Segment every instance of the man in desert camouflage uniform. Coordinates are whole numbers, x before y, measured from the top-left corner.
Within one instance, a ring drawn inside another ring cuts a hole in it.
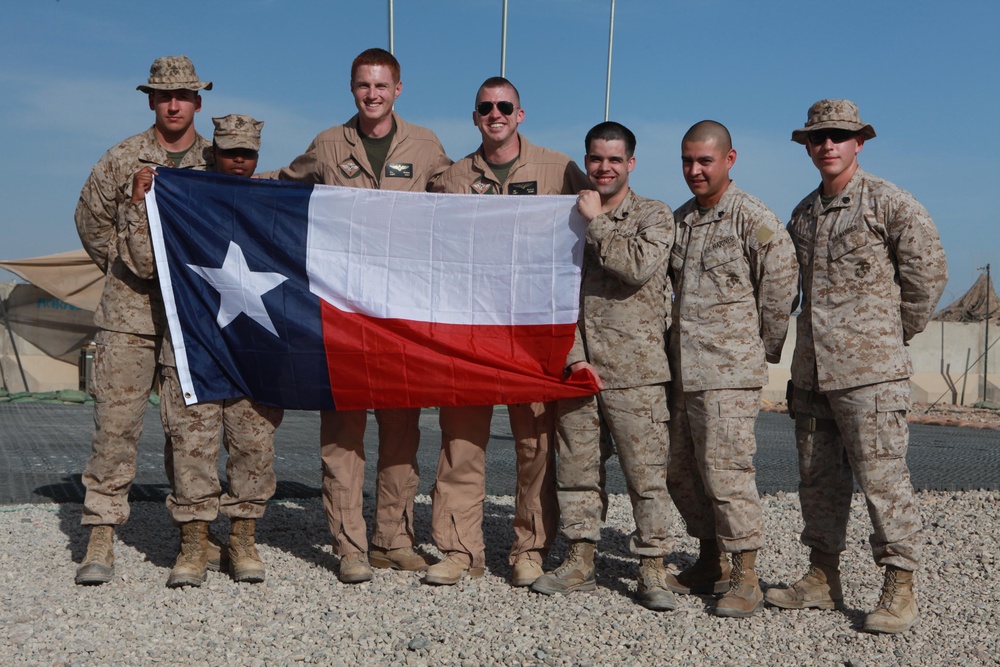
[[[182,546],[167,581],[167,587],[199,586],[206,580],[210,547],[210,525],[220,511],[231,520],[228,554],[231,574],[237,582],[259,582],[265,579],[265,568],[255,547],[255,525],[276,488],[273,441],[275,430],[282,420],[283,411],[245,397],[186,406],[179,380],[169,331],[165,332],[161,354],[161,417],[170,447],[165,456],[168,480],[172,490],[166,502],[172,521],[180,527]],[[234,114],[213,119],[215,130],[212,152],[215,172],[250,178],[258,164],[262,123],[248,116]],[[140,278],[155,279],[156,271],[145,208],[131,206],[125,213],[126,223],[120,236],[120,257],[127,267]],[[216,468],[221,434],[228,456],[227,471],[228,491],[223,495]],[[154,170],[145,166],[137,175],[133,193],[149,192]]]
[[[144,209],[143,192],[132,193],[136,172],[146,166],[167,166],[203,170],[209,167],[210,142],[196,133],[193,116],[201,109],[200,90],[210,90],[213,83],[199,80],[193,65],[186,56],[168,56],[153,61],[148,82],[137,89],[147,94],[149,107],[156,114],[153,127],[129,138],[110,149],[93,169],[82,190],[74,218],[83,246],[106,275],[103,293],[95,317],[98,331],[91,392],[95,400],[95,427],[91,456],[82,477],[86,492],[81,521],[91,529],[87,552],[76,574],[77,584],[102,584],[114,576],[113,526],[123,524],[129,516],[128,493],[135,476],[137,447],[150,392],[155,380],[159,351],[165,324],[157,280],[138,278],[121,260],[118,244],[129,209]],[[215,545],[212,559],[217,568],[219,556]]]
[[[419,408],[375,409],[379,432],[379,452],[376,485],[376,512],[370,557],[363,512],[364,438],[367,420],[367,410],[329,411],[321,412],[321,454],[323,465],[323,498],[336,553],[341,557],[339,579],[346,584],[371,580],[371,566],[423,572],[429,566],[423,555],[414,551],[413,505],[418,483]],[[431,130],[405,122],[392,108],[402,89],[399,63],[389,52],[376,48],[363,51],[352,63],[350,86],[359,113],[343,124],[322,131],[291,165],[261,177],[318,184],[401,191],[426,191],[451,163],[438,139]]]
[[[472,118],[483,138],[479,149],[454,164],[435,185],[435,191],[457,194],[482,194],[535,195],[573,194],[586,185],[586,177],[567,155],[531,144],[518,130],[525,116],[516,87],[503,77],[487,78],[477,92]],[[454,584],[467,574],[482,577],[485,564],[485,547],[482,526],[486,468],[485,450],[489,440],[493,406],[442,406],[439,413],[442,443],[435,485],[432,492],[434,541],[447,558],[430,568],[425,581],[434,584]],[[555,537],[558,510],[555,491],[553,434],[554,424],[554,403],[539,402],[507,405],[517,461],[514,520],[514,542],[510,550],[511,582],[514,586],[529,586],[542,572],[542,563]]]
[[[793,141],[803,144],[821,176],[821,186],[797,204],[788,227],[800,265],[802,305],[792,366],[790,410],[795,419],[800,472],[799,492],[805,526],[801,542],[811,549],[809,572],[790,588],[768,590],[766,601],[782,608],[833,608],[843,601],[838,555],[844,550],[853,487],[852,472],[865,496],[873,530],[870,540],[876,564],[885,567],[883,589],[876,609],[864,619],[866,632],[897,633],[907,631],[919,618],[913,592],[913,573],[920,566],[920,515],[905,459],[908,442],[907,415],[912,365],[905,346],[928,322],[948,279],[945,257],[935,225],[925,209],[908,192],[859,168],[858,156],[866,142],[876,136],[873,127],[860,121],[857,105],[847,100],[820,100],[809,109],[806,126],[791,133]]]
[[[673,514],[666,486],[668,451],[668,411],[666,389],[670,374],[665,345],[670,287],[667,269],[674,233],[671,209],[661,202],[636,195],[627,185],[635,163],[633,133],[619,123],[605,122],[592,128],[585,139],[585,165],[591,189],[579,193],[578,209],[588,222],[581,289],[581,306],[575,343],[567,358],[567,373],[588,371],[598,378],[599,395],[558,401],[557,444],[559,459],[557,477],[561,532],[569,541],[569,555],[558,568],[536,579],[531,589],[544,595],[596,589],[595,550],[608,508],[603,468],[610,454],[600,435],[604,426],[614,439],[630,497],[636,529],[629,539],[629,550],[641,557],[637,597],[641,605],[654,610],[675,610],[675,596],[666,587],[663,557],[669,552],[668,537]]]
[[[669,345],[673,382],[671,389],[670,460],[667,479],[670,493],[691,534],[700,540],[700,556],[693,566],[667,578],[668,588],[679,593],[725,593],[715,608],[718,616],[747,617],[763,607],[763,596],[755,571],[756,554],[763,544],[764,517],[756,486],[753,459],[756,448],[754,428],[767,375],[767,362],[779,362],[798,274],[792,245],[780,221],[764,204],[735,186],[728,175],[737,158],[728,129],[708,119],[691,126],[681,143],[683,174],[694,197],[675,212],[676,236],[671,258],[671,276],[675,291]]]

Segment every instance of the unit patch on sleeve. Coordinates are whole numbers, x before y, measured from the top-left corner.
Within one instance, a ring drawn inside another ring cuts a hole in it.
[[[510,183],[508,190],[508,194],[513,195],[538,195],[538,190],[537,181],[528,181],[526,182]]]
[[[413,178],[413,167],[412,163],[406,163],[394,162],[386,164],[384,174],[387,177]]]

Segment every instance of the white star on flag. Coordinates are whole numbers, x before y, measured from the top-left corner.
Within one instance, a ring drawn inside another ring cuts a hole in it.
[[[213,268],[191,265],[187,266],[204,279],[219,292],[221,298],[217,321],[219,327],[223,328],[232,322],[240,313],[244,313],[274,335],[279,336],[262,301],[262,296],[288,279],[284,275],[272,272],[254,272],[249,269],[241,248],[231,240],[222,268]]]

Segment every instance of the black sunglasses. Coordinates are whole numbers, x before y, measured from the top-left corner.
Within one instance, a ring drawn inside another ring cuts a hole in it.
[[[496,108],[505,116],[509,116],[513,113],[515,106],[511,101],[500,101],[495,103]],[[494,107],[494,102],[490,101],[484,101],[477,104],[476,110],[479,114],[484,116],[490,113]]]
[[[811,131],[807,134],[807,138],[810,144],[818,146],[824,144],[828,138],[835,144],[842,143],[858,135],[858,133],[854,131],[842,129],[826,129],[824,130],[817,130]]]

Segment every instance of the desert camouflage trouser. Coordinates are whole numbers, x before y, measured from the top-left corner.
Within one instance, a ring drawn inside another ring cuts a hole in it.
[[[737,552],[760,549],[763,545],[764,520],[762,507],[756,485],[753,458],[756,448],[754,428],[760,405],[761,389],[730,389],[684,392],[675,387],[671,389],[670,460],[667,477],[670,494],[687,526],[688,534],[700,540],[717,540],[722,552]]]
[[[459,552],[469,555],[473,567],[485,567],[485,546],[482,528],[486,470],[485,450],[489,440],[493,406],[441,407],[439,420],[442,433],[442,446],[432,498],[432,526],[435,543],[442,552]],[[556,498],[554,433],[555,403],[526,403],[507,406],[514,442],[516,461],[516,481],[513,529],[514,537],[508,560],[512,564],[521,557],[542,563],[555,538],[558,518],[558,503]]]
[[[844,550],[853,486],[852,472],[865,496],[873,530],[869,538],[876,564],[889,565],[912,571],[919,568],[921,518],[905,458],[908,442],[908,427],[906,419],[910,396],[909,381],[905,379],[819,394],[795,388],[792,403],[795,420],[800,472],[799,492],[805,526],[802,535],[803,545],[828,553],[839,553]]]
[[[157,337],[101,330],[95,338],[96,347],[90,393],[93,397],[95,430],[92,441],[92,452],[82,476],[86,491],[82,514],[82,525],[123,524],[129,516],[128,494],[135,477],[137,449],[150,394],[156,376],[161,339]]]
[[[629,539],[630,552],[643,556],[654,557],[669,554],[668,536],[673,517],[672,507],[666,485],[666,472],[668,460],[668,410],[665,384],[640,387],[604,390],[594,396],[558,401],[556,437],[558,455],[557,482],[561,530],[566,539],[598,542],[606,517],[605,464],[611,453],[601,437],[601,423],[605,424],[614,441],[632,505],[636,529]]]
[[[363,514],[363,493],[365,460],[364,437],[368,415],[366,410],[325,411],[321,412],[320,440],[323,475],[323,500],[335,552],[342,557],[349,552],[368,552],[368,542]],[[399,409],[378,409],[374,411],[378,427],[379,451],[377,464],[375,525],[371,542],[386,550],[414,546],[414,499],[417,491],[419,470],[416,455],[420,439],[419,426],[420,408],[403,408]]]
[[[274,470],[274,434],[283,417],[283,410],[262,405],[248,398],[214,401],[185,406],[175,367],[163,366],[161,372],[162,380],[160,409],[168,444],[165,453],[167,476],[172,490],[165,503],[173,521],[178,524],[194,521],[213,521],[220,512],[228,518],[260,518],[264,513],[266,503],[274,494],[277,485]],[[226,471],[228,490],[222,493],[217,466],[220,440],[228,453]]]

